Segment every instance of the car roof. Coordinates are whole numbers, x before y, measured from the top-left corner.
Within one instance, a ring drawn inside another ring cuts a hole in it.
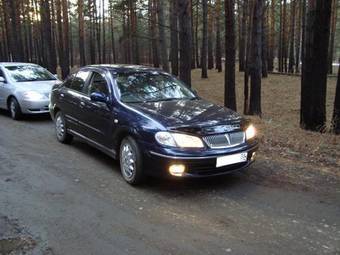
[[[15,62],[0,62],[0,66],[16,66],[21,65],[19,66],[26,65],[38,65],[34,63]]]
[[[108,70],[108,71],[121,72],[139,72],[137,71],[146,72],[156,72],[154,71],[161,72],[159,71],[164,72],[161,69],[148,66],[137,65],[121,64],[98,64],[94,65],[89,65],[82,68],[85,68],[90,67]]]

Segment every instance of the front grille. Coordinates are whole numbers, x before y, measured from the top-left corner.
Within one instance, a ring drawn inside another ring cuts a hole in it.
[[[228,133],[203,137],[203,139],[210,148],[224,148],[236,146],[245,142],[245,133],[243,132],[231,132],[233,133]]]

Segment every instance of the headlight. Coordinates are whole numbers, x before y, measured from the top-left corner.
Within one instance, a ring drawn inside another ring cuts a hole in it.
[[[251,124],[251,126],[250,124],[246,130],[246,139],[249,140],[255,137],[256,135],[256,131],[255,127]]]
[[[173,147],[190,148],[203,148],[204,146],[203,142],[202,141],[199,137],[183,134],[178,133],[162,132],[157,132],[155,136],[156,139],[159,144]]]
[[[33,101],[45,99],[45,96],[44,95],[34,91],[27,91],[29,92],[25,92],[23,95],[26,100],[31,100]]]

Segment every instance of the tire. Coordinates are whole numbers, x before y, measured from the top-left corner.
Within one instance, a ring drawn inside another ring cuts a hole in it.
[[[19,104],[16,98],[12,97],[9,101],[8,108],[10,112],[11,118],[14,120],[19,120],[21,119],[23,115]]]
[[[73,138],[73,136],[68,133],[67,132],[67,128],[64,114],[60,111],[58,111],[55,116],[55,128],[57,140],[61,143],[65,144],[69,144],[72,142]]]
[[[138,145],[133,138],[129,136],[123,139],[121,143],[120,150],[120,163],[121,173],[123,177],[126,182],[132,185],[137,185],[142,183],[144,179],[142,156]]]

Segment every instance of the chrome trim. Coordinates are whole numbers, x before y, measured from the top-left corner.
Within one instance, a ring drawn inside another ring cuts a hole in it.
[[[195,159],[209,159],[226,156],[227,155],[235,154],[243,152],[248,152],[257,147],[255,146],[248,149],[241,151],[237,151],[230,153],[221,154],[210,156],[202,156],[204,157],[199,156],[195,157],[196,156],[191,157],[179,156],[172,156],[159,153],[153,151],[149,151],[150,154],[161,157],[165,158],[174,159],[174,160],[179,159],[190,159],[188,160]]]
[[[202,137],[202,140],[207,144],[209,148],[214,149],[219,149],[230,148],[238,146],[245,143],[246,140],[245,133],[244,131],[239,131],[243,133],[243,137],[242,142],[233,144],[230,144],[231,142],[230,135],[231,133],[220,134],[221,136],[224,135],[227,140],[229,144],[229,145],[215,146],[212,144],[211,143],[209,140],[210,137],[216,137],[220,135],[214,135],[206,136]]]
[[[100,130],[93,127],[92,126],[85,123],[76,118],[73,117],[69,115],[65,115],[65,117],[78,123],[79,124],[84,126],[88,128],[93,130],[94,131],[98,133],[102,134],[104,133],[100,131]]]
[[[112,156],[116,157],[116,151],[114,150],[112,150],[93,140],[73,130],[68,128],[67,131],[71,134],[77,136],[82,139],[83,139],[88,142],[93,144],[105,151],[110,153],[111,155],[112,153]]]

